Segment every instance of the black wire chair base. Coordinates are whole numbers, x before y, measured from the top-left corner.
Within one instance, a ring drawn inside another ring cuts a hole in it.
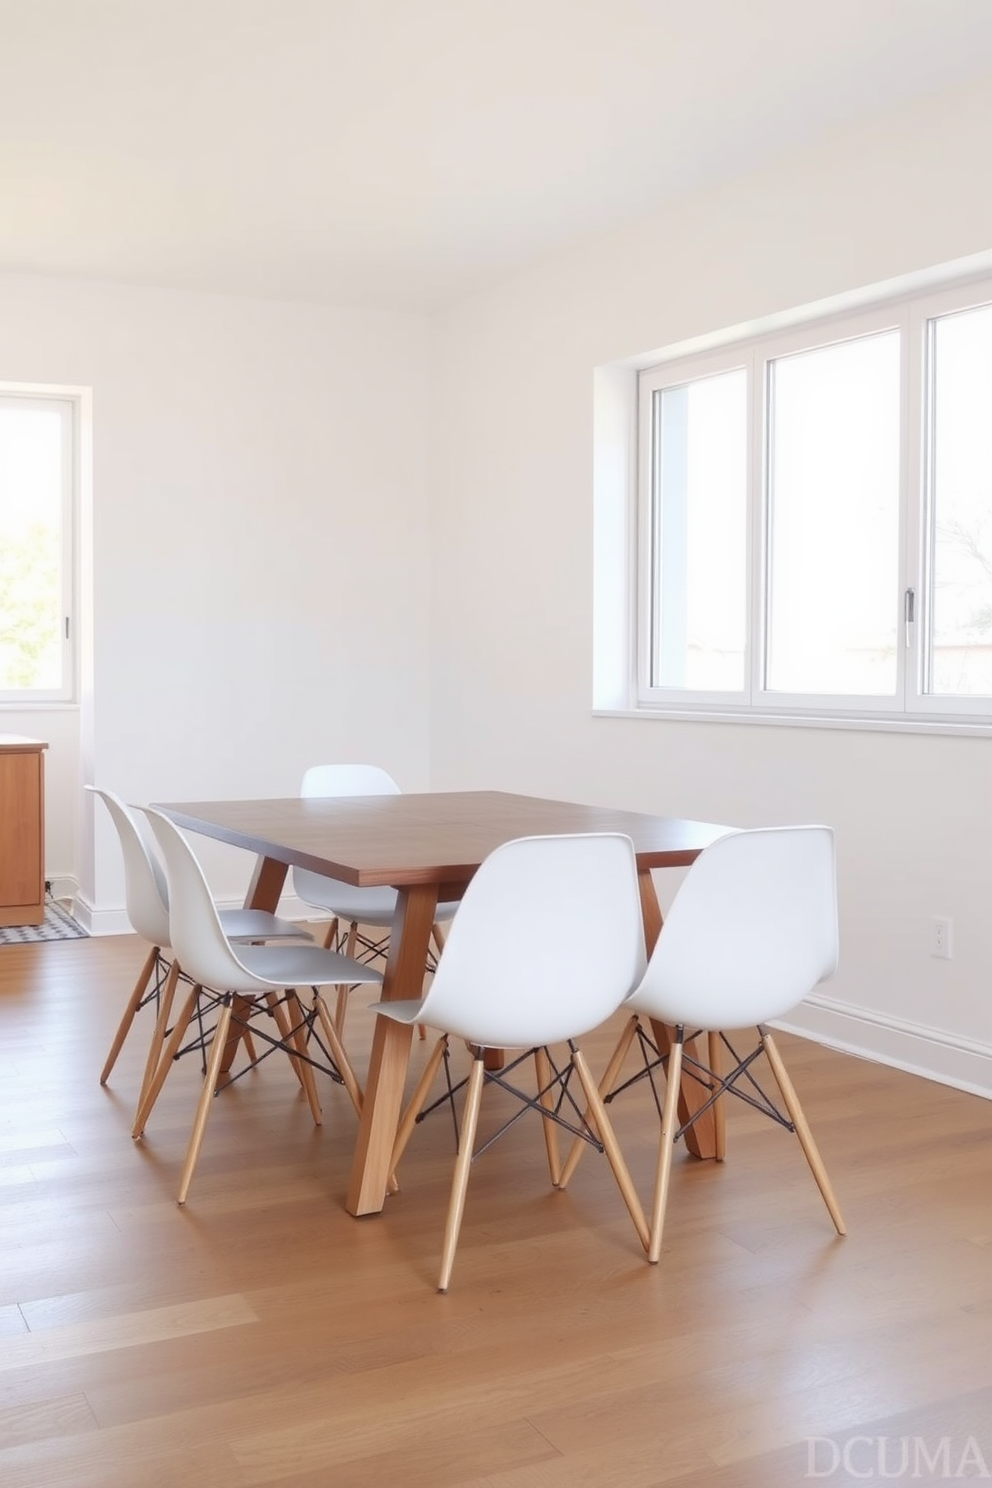
[[[386,961],[388,957],[389,943],[388,931],[376,939],[360,929],[356,931],[354,942],[349,951],[350,929],[340,929],[332,939],[329,948],[343,955],[347,954],[354,960],[363,965],[370,965],[377,960]],[[429,946],[426,963],[426,974],[433,975],[437,968],[437,958],[433,948]],[[359,984],[349,984],[349,990],[354,990]]]
[[[790,1132],[795,1132],[794,1123],[778,1106],[754,1076],[751,1067],[764,1051],[761,1042],[745,1056],[741,1056],[726,1034],[721,1031],[718,1038],[734,1060],[734,1067],[727,1075],[719,1075],[683,1048],[682,1073],[709,1091],[708,1097],[679,1128],[672,1140],[677,1141],[724,1094],[733,1095]],[[605,1104],[647,1077],[660,1120],[662,1112],[662,1100],[656,1084],[655,1073],[659,1068],[667,1069],[668,1055],[663,1053],[638,1020],[636,1030],[643,1066],[604,1097]],[[702,1029],[685,1035],[685,1046],[701,1035]],[[739,1089],[739,1082],[746,1084],[750,1089]]]
[[[316,1001],[309,1010],[287,991],[273,1003],[253,1001],[247,1017],[239,1014],[236,999],[230,1023],[236,1028],[248,1032],[267,1046],[234,1074],[228,1073],[225,1083],[215,1091],[215,1096],[258,1067],[277,1050],[282,1050],[292,1058],[301,1060],[341,1085],[345,1084],[344,1078],[320,1034]],[[230,994],[202,988],[194,1014],[197,1030],[191,1039],[177,1050],[173,1057],[175,1062],[189,1053],[200,1052],[202,1069],[206,1073],[207,1053],[216,1031],[216,1020],[210,1021],[211,1015],[232,998]],[[281,1007],[293,1011],[298,1008],[303,1017],[291,1025],[286,1035],[273,1035],[260,1026],[260,1018],[265,1014],[275,1019],[275,1009]],[[319,1057],[300,1051],[295,1042],[295,1035],[302,1031],[307,1051],[314,1047],[319,1051]]]
[[[529,1110],[533,1110],[543,1119],[550,1119],[573,1136],[581,1139],[603,1153],[603,1145],[587,1123],[583,1112],[571,1091],[569,1084],[576,1069],[571,1059],[560,1068],[546,1046],[538,1046],[523,1052],[500,1070],[484,1069],[484,1085],[495,1085],[502,1089],[519,1103],[519,1109],[500,1126],[472,1155],[473,1162],[487,1150]],[[469,1083],[467,1076],[453,1083],[451,1076],[449,1040],[444,1036],[443,1056],[446,1091],[429,1104],[423,1107],[414,1120],[419,1123],[442,1106],[449,1105],[454,1129],[456,1149],[461,1141],[455,1096]],[[534,1094],[522,1090],[506,1078],[529,1059],[543,1047],[551,1072],[551,1080]],[[543,1104],[544,1098],[558,1092],[552,1105]],[[474,1047],[469,1046],[474,1058],[481,1057]],[[574,1054],[576,1045],[568,1040],[569,1050]]]
[[[460,1134],[455,1096],[467,1085],[467,1076],[453,1084],[450,1066],[450,1050],[447,1035],[443,1038],[443,1064],[445,1084],[445,1092],[428,1105],[423,1106],[414,1119],[417,1125],[445,1104],[450,1109],[456,1150],[460,1140]]]
[[[159,951],[156,962],[155,984],[139,1005],[139,1009],[154,1001],[157,1012],[169,976],[175,964]],[[199,1039],[193,1041],[174,1057],[178,1058],[182,1054],[199,1050],[201,1057],[201,1073],[205,1075],[207,1066],[206,1049],[209,1045],[209,1039],[205,1042]],[[176,980],[191,990],[198,984],[180,967],[176,967]],[[165,1028],[162,1037],[164,1043],[173,1031],[173,1024]],[[213,993],[208,989],[204,989],[215,1000],[213,1005],[220,1001],[220,994]],[[201,1035],[203,1030],[201,1022],[200,1029]]]

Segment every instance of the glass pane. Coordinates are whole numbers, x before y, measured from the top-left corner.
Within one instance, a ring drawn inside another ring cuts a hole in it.
[[[930,497],[932,544],[932,602],[930,620],[929,691],[938,695],[992,695],[992,306],[943,317],[932,323],[932,486]]]
[[[899,622],[898,559],[900,417],[900,333],[887,332],[784,358],[770,363],[768,605],[765,685],[769,690],[823,695],[894,695],[897,681],[896,648]]]
[[[745,682],[747,395],[745,371],[735,370],[654,394],[654,552],[652,685],[701,691],[742,691]]]
[[[0,690],[59,690],[62,685],[62,573],[63,417],[60,410],[7,404],[0,405]]]

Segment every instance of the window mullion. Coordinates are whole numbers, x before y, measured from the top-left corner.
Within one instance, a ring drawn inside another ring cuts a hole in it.
[[[749,415],[749,437],[748,488],[750,549],[749,553],[748,702],[753,707],[761,703],[764,684],[764,663],[767,616],[768,530],[767,475],[768,409],[767,384],[767,364],[763,355],[757,350],[750,356],[748,369]]]
[[[907,628],[904,611],[901,635],[902,705],[906,712],[918,711],[925,684],[927,641],[930,613],[930,585],[927,574],[930,544],[926,533],[928,475],[927,470],[932,451],[928,428],[930,400],[928,387],[930,362],[926,342],[928,331],[926,318],[911,309],[907,317],[905,333],[903,394],[904,418],[900,568],[902,594],[913,591],[914,622]]]

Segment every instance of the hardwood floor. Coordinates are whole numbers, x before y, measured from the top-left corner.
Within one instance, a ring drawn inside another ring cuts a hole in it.
[[[288,1062],[272,1060],[217,1097],[187,1208],[173,1202],[200,1072],[191,1057],[176,1066],[140,1144],[129,1133],[150,1025],[137,1025],[105,1090],[97,1076],[144,948],[123,937],[0,948],[0,1476],[5,1488],[217,1488],[353,1488],[392,1483],[408,1488],[653,1488],[795,1488],[808,1480],[843,1485],[886,1475],[923,1483],[976,1475],[976,1451],[992,1474],[992,1103],[782,1035],[782,1047],[837,1191],[850,1234],[838,1240],[794,1139],[742,1107],[730,1111],[725,1165],[676,1158],[661,1265],[648,1266],[604,1160],[588,1153],[564,1195],[549,1188],[542,1136],[528,1118],[476,1165],[449,1295],[434,1292],[453,1153],[450,1120],[441,1112],[417,1129],[401,1168],[402,1188],[380,1217],[354,1221],[342,1209],[356,1120],[344,1091],[321,1081],[324,1125],[316,1131]],[[612,1109],[634,1179],[647,1203],[657,1135],[654,1111],[640,1086]],[[372,1021],[358,1000],[349,1012],[348,1045],[362,1075]],[[583,1043],[595,1071],[605,1064],[612,1028]]]

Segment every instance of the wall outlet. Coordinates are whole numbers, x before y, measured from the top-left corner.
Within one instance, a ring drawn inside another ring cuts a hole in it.
[[[944,959],[952,959],[952,921],[945,917],[934,917],[931,921],[931,939],[930,954],[934,957]]]

